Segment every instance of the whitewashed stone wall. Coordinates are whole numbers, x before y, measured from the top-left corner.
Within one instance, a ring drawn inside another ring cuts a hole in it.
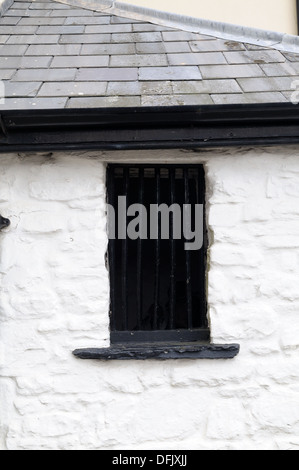
[[[0,234],[0,449],[299,449],[299,148],[277,148],[272,149],[231,150],[199,152],[157,152],[32,155],[0,155],[0,212],[11,219],[13,225]],[[105,161],[138,161],[204,162],[206,168],[208,217],[210,231],[209,276],[208,282],[209,312],[213,341],[217,343],[239,342],[241,346],[240,355],[233,360],[160,362],[109,362],[83,361],[72,357],[72,349],[84,347],[104,347],[109,345],[108,311],[109,287],[105,259],[107,245],[105,210]]]

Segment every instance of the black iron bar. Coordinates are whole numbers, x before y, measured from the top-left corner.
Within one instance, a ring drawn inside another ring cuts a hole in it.
[[[128,329],[128,322],[129,324],[128,317],[128,240],[126,236],[122,242],[122,302],[123,322],[123,326],[125,331],[129,330]],[[129,183],[129,168],[124,168],[124,194],[128,199]],[[125,216],[126,224],[127,226],[127,208],[128,202],[126,202],[126,212]]]
[[[201,328],[204,328],[206,325],[206,320],[205,297],[205,246],[204,243],[198,253],[198,260],[200,272],[199,281],[199,302],[200,308],[199,312],[196,312],[196,315],[199,315],[199,323]],[[202,166],[199,166],[197,170],[197,174],[195,178],[196,188],[196,203],[204,205],[205,196],[204,175],[204,171]],[[204,219],[202,228],[205,233],[205,214],[203,214]],[[205,244],[205,235],[203,238]]]
[[[203,205],[203,245],[200,251],[200,279],[201,285],[200,296],[200,303],[201,307],[200,312],[200,326],[205,329],[208,325],[207,318],[206,287],[206,266],[207,262],[206,258],[207,254],[208,242],[206,221],[205,202],[206,189],[205,182],[205,176],[204,167],[200,166],[198,169],[198,182],[199,198],[198,203]]]
[[[155,249],[155,276],[154,299],[154,308],[153,329],[157,331],[158,319],[159,300],[160,292],[160,258],[161,252],[160,254],[161,246],[161,224],[160,217],[158,214],[157,225],[157,237]],[[158,206],[160,205],[161,193],[160,168],[156,168],[155,172],[156,192],[156,203]]]
[[[141,329],[143,314],[143,266],[142,262],[143,258],[142,248],[142,239],[141,237],[143,233],[142,220],[142,216],[139,228],[140,237],[138,238],[137,247],[137,326],[139,331]],[[143,205],[144,193],[144,169],[140,167],[139,172],[139,204]]]
[[[193,324],[192,319],[192,297],[191,274],[191,264],[190,251],[185,249],[186,263],[186,282],[187,304],[188,327],[188,329],[192,329]],[[190,204],[189,179],[189,173],[187,168],[184,168],[184,182],[185,200],[185,204]]]
[[[109,243],[109,247],[108,251],[109,257],[109,262],[110,284],[110,320],[111,330],[114,331],[116,330],[116,317],[115,286],[115,268],[116,270],[115,261],[115,235],[114,238],[110,238]],[[114,169],[108,167],[107,176],[107,202],[115,208],[115,199],[114,176]],[[112,222],[109,220],[108,224]],[[114,227],[115,225],[115,219],[114,221]]]
[[[171,259],[170,261],[171,265],[170,282],[170,316],[169,329],[175,329],[175,315],[176,293],[175,285],[176,279],[176,247],[174,237],[174,216],[172,212],[170,215],[170,255]],[[170,177],[170,197],[171,205],[175,204],[175,168],[171,168],[169,171]]]

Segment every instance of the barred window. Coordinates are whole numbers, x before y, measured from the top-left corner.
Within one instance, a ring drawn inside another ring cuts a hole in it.
[[[110,324],[112,344],[183,343],[181,342],[209,341],[206,299],[206,267],[207,233],[205,222],[205,184],[204,169],[202,165],[181,166],[165,165],[109,165],[107,169],[108,200],[109,208],[109,265],[111,292],[110,297]]]

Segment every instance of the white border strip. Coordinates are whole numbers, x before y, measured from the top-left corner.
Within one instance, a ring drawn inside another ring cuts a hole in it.
[[[4,15],[7,10],[11,7],[14,1],[15,0],[0,0],[0,17]]]
[[[115,0],[60,0],[61,3],[110,14],[160,25],[220,38],[230,40],[248,43],[261,46],[273,48],[280,50],[299,53],[299,36],[292,35],[276,32],[225,23],[175,14],[129,4],[122,3]]]

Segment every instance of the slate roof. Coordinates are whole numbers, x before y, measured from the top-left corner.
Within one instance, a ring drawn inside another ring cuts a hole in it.
[[[294,82],[299,80],[299,55],[262,47],[179,30],[66,5],[55,1],[41,0],[29,2],[18,0],[0,19],[0,78],[5,84],[5,104],[0,105],[0,109],[24,109],[152,106],[288,102],[294,90]]]

